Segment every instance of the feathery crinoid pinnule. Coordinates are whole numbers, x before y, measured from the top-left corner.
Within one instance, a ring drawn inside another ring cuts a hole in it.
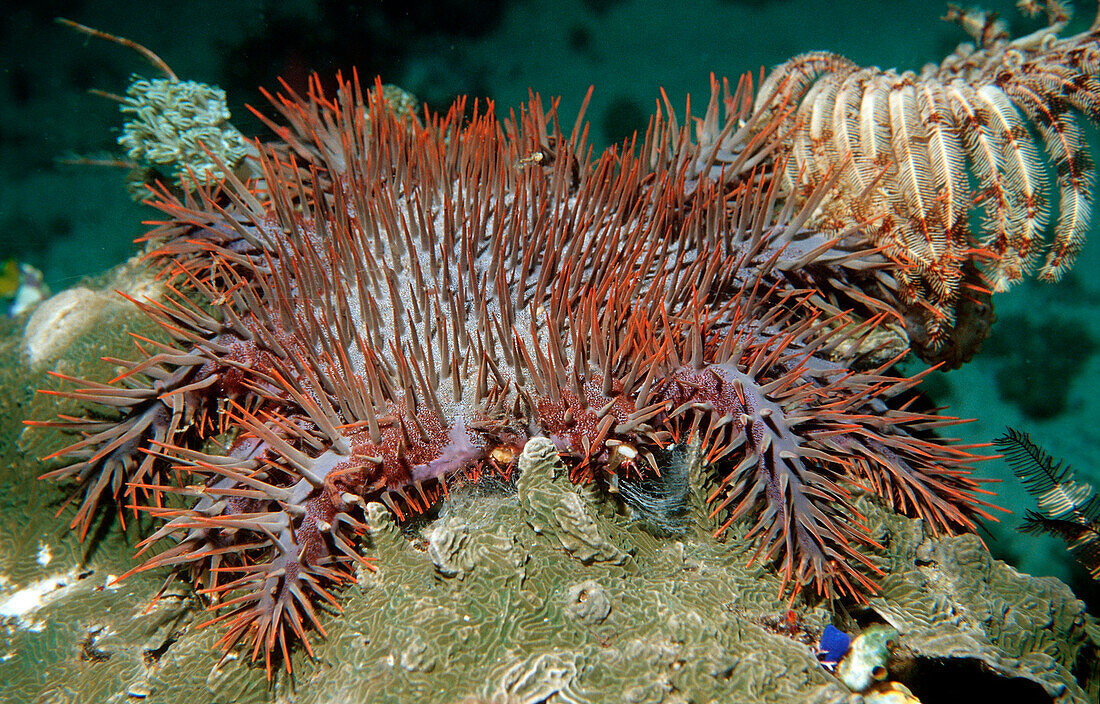
[[[537,98],[504,121],[489,106],[456,104],[446,115],[395,115],[379,86],[364,95],[357,80],[342,80],[334,97],[312,80],[308,94],[273,97],[282,125],[270,120],[279,142],[257,146],[256,178],[244,183],[227,168],[223,180],[177,197],[165,193],[155,202],[168,219],[151,234],[150,265],[162,268],[169,295],[134,303],[173,337],[173,345],[139,340],[139,356],[106,385],[78,380],[68,396],[118,409],[53,423],[86,434],[56,456],[76,462],[48,475],[81,482],[84,497],[73,524],[85,531],[103,503],[132,502],[163,521],[141,547],[161,549],[134,570],[174,567],[199,582],[224,630],[223,647],[244,643],[270,673],[296,640],[312,653],[309,630],[324,634],[321,604],[339,605],[332,588],[352,578],[354,565],[372,565],[359,544],[365,503],[381,500],[399,520],[432,507],[452,483],[498,472],[507,475],[527,438],[548,436],[571,465],[573,480],[604,483],[616,472],[643,481],[657,472],[655,449],[698,440],[716,477],[710,497],[719,536],[734,522],[748,517],[760,559],[778,566],[788,593],[860,598],[875,590],[872,533],[855,507],[854,491],[872,491],[899,511],[925,518],[932,531],[970,530],[987,512],[969,451],[929,432],[955,420],[912,410],[898,398],[921,380],[895,376],[871,340],[899,305],[874,252],[805,225],[834,183],[828,180],[800,205],[780,193],[783,116],[752,109],[752,83],[746,77],[734,94],[717,81],[705,116],[682,129],[669,109],[659,110],[642,141],[594,154],[580,117],[567,135]],[[165,495],[184,495],[183,508]]]
[[[1074,470],[1062,460],[1056,460],[1032,440],[1028,433],[1008,428],[1005,434],[995,441],[997,449],[1002,452],[1014,473],[1024,484],[1037,503],[1038,511],[1029,510],[1019,530],[1033,534],[1047,534],[1059,537],[1065,541],[1071,554],[1086,568],[1093,579],[1100,580],[1100,499],[1091,485],[1076,479]]]
[[[856,222],[875,222],[866,232],[901,264],[898,275],[911,343],[924,359],[957,364],[968,359],[985,336],[988,289],[1001,292],[1039,266],[1038,278],[1055,281],[1071,266],[1087,235],[1094,184],[1093,169],[1078,115],[1095,125],[1100,119],[1100,18],[1084,33],[1060,38],[1071,18],[1065,2],[1027,3],[1033,14],[1043,5],[1050,25],[1014,40],[995,14],[952,7],[945,19],[957,21],[978,44],[963,44],[939,65],[928,65],[919,72],[864,68],[837,54],[816,51],[793,58],[768,75],[757,96],[757,106],[793,106],[792,157],[786,166],[790,187],[813,190],[828,174],[840,170],[840,182],[813,224],[842,229]],[[980,204],[984,217],[978,232],[971,231],[970,216]],[[1043,239],[1053,218],[1049,244]]]

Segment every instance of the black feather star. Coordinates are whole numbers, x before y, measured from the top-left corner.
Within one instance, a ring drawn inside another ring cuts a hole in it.
[[[1030,534],[1049,534],[1063,539],[1076,559],[1087,568],[1093,579],[1100,580],[1100,499],[1090,484],[1076,481],[1073,469],[1061,460],[1056,460],[1032,441],[1027,433],[1008,428],[1005,434],[994,442],[1030,494],[1035,498],[1039,511],[1028,511],[1020,530]]]

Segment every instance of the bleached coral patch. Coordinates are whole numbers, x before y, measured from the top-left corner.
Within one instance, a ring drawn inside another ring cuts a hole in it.
[[[42,630],[44,623],[32,617],[38,610],[55,599],[74,582],[73,575],[51,575],[20,589],[0,600],[0,619],[15,619],[20,628],[37,631]]]
[[[33,366],[37,367],[55,355],[69,343],[75,336],[87,328],[98,318],[100,306],[93,305],[96,294],[88,288],[76,287],[62,292],[43,302],[31,316],[26,326],[23,343],[25,353]]]

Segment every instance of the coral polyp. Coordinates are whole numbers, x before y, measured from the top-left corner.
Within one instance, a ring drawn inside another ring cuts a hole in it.
[[[159,270],[165,295],[132,302],[161,328],[165,339],[137,338],[135,359],[108,359],[120,371],[106,382],[69,378],[59,395],[89,404],[87,415],[40,423],[84,434],[53,456],[69,462],[45,475],[79,484],[73,527],[85,535],[108,504],[144,512],[158,520],[133,571],[172,568],[197,583],[224,631],[222,647],[245,646],[270,674],[298,642],[312,655],[311,632],[324,636],[324,606],[339,608],[339,586],[374,564],[366,543],[368,503],[381,502],[401,522],[432,509],[459,485],[514,476],[525,443],[539,437],[567,461],[572,481],[602,488],[657,479],[671,447],[699,447],[710,475],[695,490],[706,495],[716,538],[745,521],[759,560],[779,570],[784,596],[863,599],[877,590],[876,533],[857,508],[856,495],[870,493],[898,512],[922,518],[934,535],[970,530],[990,514],[971,450],[935,434],[958,419],[916,409],[914,390],[924,375],[900,376],[894,365],[906,354],[904,283],[924,270],[883,254],[872,212],[830,230],[847,171],[825,166],[811,187],[789,190],[791,102],[754,104],[753,81],[713,82],[705,115],[681,126],[666,101],[642,138],[596,153],[581,116],[567,132],[537,97],[504,120],[488,105],[460,101],[443,114],[397,110],[379,83],[365,92],[355,75],[327,94],[315,76],[304,96],[290,90],[271,98],[279,116],[263,118],[278,140],[256,144],[245,168],[230,169],[210,152],[220,177],[179,192],[163,186],[151,203],[167,216],[149,235],[148,265]],[[951,298],[971,312],[943,334],[984,337],[988,296]],[[951,262],[976,279],[981,277],[973,261]]]

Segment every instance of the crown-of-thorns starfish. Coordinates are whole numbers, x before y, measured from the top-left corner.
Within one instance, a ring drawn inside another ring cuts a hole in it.
[[[853,492],[868,492],[940,533],[972,529],[989,507],[969,466],[979,457],[933,431],[958,420],[912,409],[912,392],[921,380],[891,371],[903,350],[882,355],[882,334],[908,322],[905,277],[924,275],[901,257],[885,257],[874,234],[879,215],[854,210],[842,230],[825,228],[853,177],[849,161],[816,165],[809,188],[789,189],[792,164],[798,165],[797,97],[760,102],[747,77],[734,90],[715,80],[706,112],[682,128],[665,100],[641,140],[596,153],[580,116],[567,133],[537,97],[503,121],[487,106],[459,101],[444,115],[395,113],[379,84],[365,94],[355,76],[327,95],[314,77],[306,94],[271,97],[280,117],[266,120],[278,140],[255,145],[248,178],[219,163],[222,178],[185,193],[162,189],[153,203],[168,216],[150,235],[149,265],[161,270],[167,295],[133,303],[164,330],[164,340],[137,339],[137,358],[107,360],[122,370],[107,382],[68,378],[60,396],[89,404],[87,414],[33,423],[80,432],[84,437],[51,456],[67,462],[44,476],[78,483],[75,527],[83,537],[108,503],[145,511],[162,521],[140,549],[161,548],[133,571],[173,567],[203,585],[229,649],[244,641],[270,673],[296,641],[312,654],[309,631],[325,634],[318,604],[340,605],[334,588],[372,561],[359,544],[365,503],[381,500],[401,521],[436,504],[452,485],[491,473],[509,477],[527,439],[551,438],[578,482],[606,483],[615,474],[643,482],[660,471],[657,452],[677,443],[699,442],[714,477],[708,495],[717,535],[745,518],[759,558],[778,567],[787,592],[858,598],[875,591],[874,538],[854,505]],[[988,319],[987,293],[975,296],[968,326]],[[994,258],[1019,249],[1010,241]],[[974,261],[962,269],[980,280]]]

